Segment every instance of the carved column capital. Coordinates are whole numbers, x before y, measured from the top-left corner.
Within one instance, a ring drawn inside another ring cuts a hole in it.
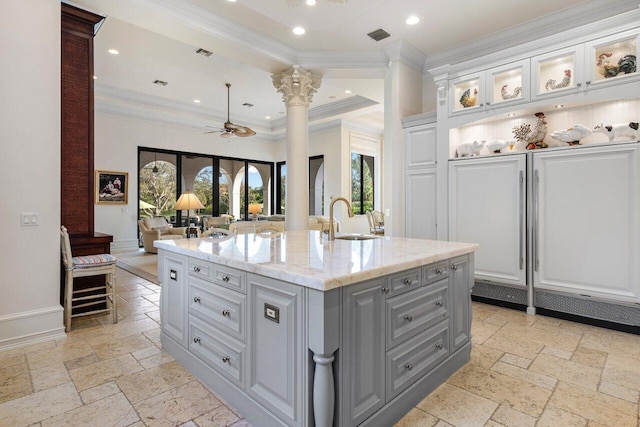
[[[291,69],[272,74],[272,78],[273,84],[277,91],[283,94],[283,101],[287,106],[303,106],[308,107],[312,99],[313,95],[321,85],[321,78],[322,76],[303,69],[294,65]]]

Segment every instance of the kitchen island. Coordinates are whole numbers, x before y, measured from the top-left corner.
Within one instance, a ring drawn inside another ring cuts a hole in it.
[[[475,244],[386,237],[343,240],[338,235],[333,242],[319,231],[297,231],[284,233],[232,235],[217,237],[153,242],[159,250],[158,276],[161,283],[161,340],[164,349],[256,426],[319,426],[392,425],[470,359],[470,291],[473,284],[473,252],[479,247]]]

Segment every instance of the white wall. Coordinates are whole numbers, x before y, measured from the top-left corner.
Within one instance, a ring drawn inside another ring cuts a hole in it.
[[[205,154],[211,154],[255,160],[275,161],[278,150],[278,143],[266,142],[242,138],[224,139],[216,134],[204,134],[202,129],[193,128],[99,112],[95,113],[95,170],[129,172],[128,205],[95,205],[95,231],[114,235],[114,248],[137,248],[137,187],[138,173],[137,158],[139,146]]]
[[[33,342],[63,335],[61,307],[59,303],[60,285],[60,256],[59,241],[60,205],[60,2],[48,0],[0,1],[0,95],[0,139],[2,150],[0,158],[0,200],[3,213],[0,230],[4,243],[0,258],[0,349],[28,342]],[[39,224],[35,226],[21,226],[22,212],[37,212]]]

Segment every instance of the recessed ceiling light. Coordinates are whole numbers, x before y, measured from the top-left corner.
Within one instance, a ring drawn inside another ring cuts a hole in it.
[[[265,116],[265,120],[266,118],[267,120],[272,118],[269,116]]]
[[[299,27],[294,27],[292,31],[293,31],[294,34],[298,35],[302,35],[306,33],[305,28],[297,26]]]
[[[316,0],[306,0],[306,4],[309,6],[314,6],[316,4]]]
[[[346,90],[345,91],[346,94],[351,94],[352,92],[352,91],[348,89]]]
[[[195,103],[199,103],[202,102],[198,99],[194,99],[193,102]]]
[[[556,107],[554,108],[559,109],[564,107],[564,105],[562,104],[558,104],[554,106]]]
[[[510,113],[506,116],[510,117],[514,117],[517,115],[514,113]]]
[[[119,51],[115,49],[110,49],[109,48],[108,53],[115,55],[118,55],[119,53]]]
[[[236,0],[227,0],[230,2],[236,2]]]
[[[418,17],[414,15],[409,17],[408,17],[406,21],[406,24],[410,25],[414,25],[418,23],[420,21]]]

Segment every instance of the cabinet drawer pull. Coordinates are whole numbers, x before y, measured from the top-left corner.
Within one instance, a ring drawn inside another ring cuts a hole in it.
[[[383,287],[382,289],[381,287],[381,292],[385,294],[389,294],[390,291],[388,287]]]
[[[198,273],[201,271],[200,267],[196,266],[194,266],[193,270]]]
[[[199,303],[201,302],[201,298],[198,296],[197,296],[193,298],[193,300],[195,303]]]
[[[229,356],[225,356],[222,358],[222,362],[224,363],[228,363],[230,361],[230,357]]]
[[[230,311],[227,309],[226,309],[222,311],[222,315],[225,316],[230,316]]]
[[[451,269],[455,271],[458,269],[458,266],[454,264],[454,265],[451,266]]]
[[[230,278],[229,276],[225,274],[225,275],[222,276],[222,280],[225,282],[229,282]]]
[[[440,343],[439,343],[434,346],[438,349],[442,349],[443,347],[444,346]]]
[[[404,284],[406,285],[410,285],[414,282],[409,278],[405,278],[404,280]]]
[[[435,270],[435,272],[437,275],[441,275],[443,274],[443,270],[440,268],[439,268]]]
[[[409,322],[413,321],[412,320],[412,315],[405,315],[404,318]]]
[[[441,301],[437,301],[435,302],[436,306],[440,307],[443,306],[443,302]]]
[[[198,337],[194,337],[193,340],[194,343],[200,343],[200,338]]]
[[[412,364],[405,364],[405,368],[410,371],[411,371],[413,367]]]

